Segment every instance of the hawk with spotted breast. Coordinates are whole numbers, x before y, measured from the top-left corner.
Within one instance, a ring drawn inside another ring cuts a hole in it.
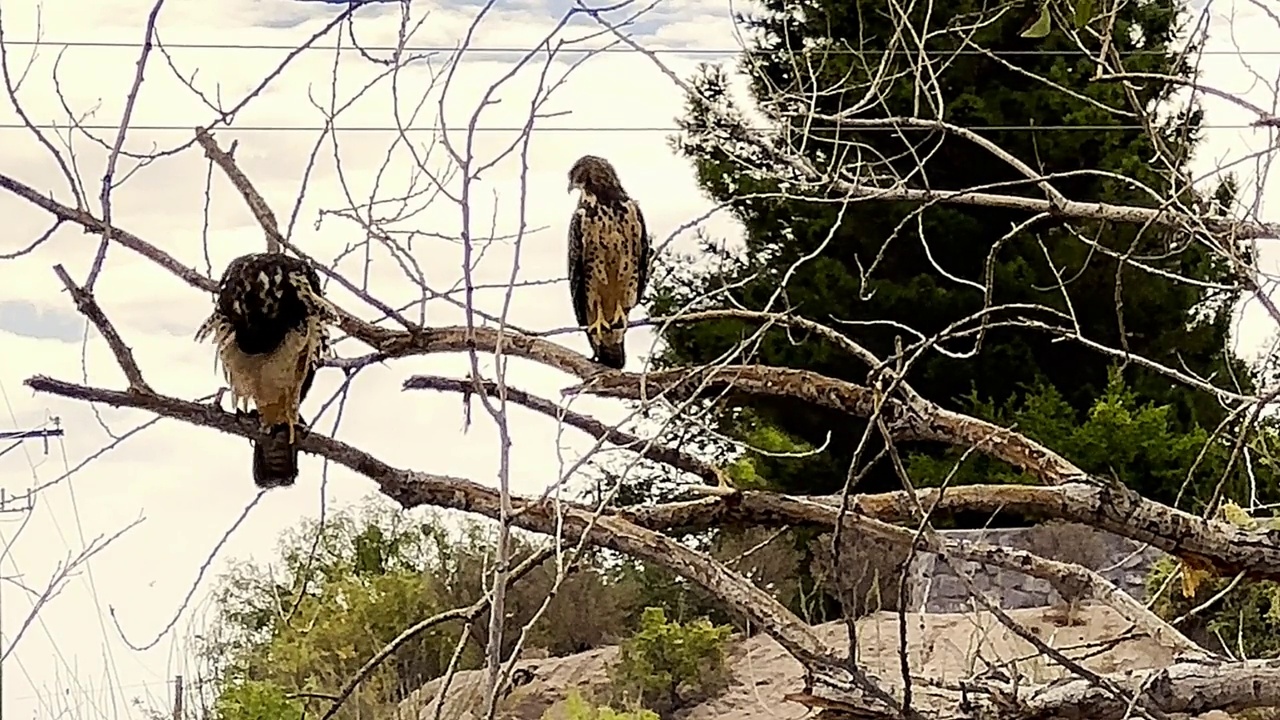
[[[256,485],[264,489],[294,484],[298,473],[298,452],[296,445],[299,427],[306,429],[299,416],[300,406],[314,380],[316,369],[329,351],[328,326],[339,321],[336,309],[323,295],[318,274],[306,261],[277,252],[246,254],[230,261],[218,285],[214,311],[196,332],[196,342],[212,337],[229,386],[235,411],[259,418],[264,436],[253,440],[253,477]],[[250,400],[256,409],[248,411]]]
[[[579,202],[571,219],[568,237],[568,273],[572,301],[577,322],[585,328],[596,361],[612,369],[623,369],[626,360],[625,335],[630,312],[638,303],[647,285],[651,247],[644,217],[637,203],[623,188],[612,164],[602,157],[586,155],[578,159],[570,168],[568,191],[580,190]]]

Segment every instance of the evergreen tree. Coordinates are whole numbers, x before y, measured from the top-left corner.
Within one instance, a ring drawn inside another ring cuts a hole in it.
[[[790,311],[837,328],[882,357],[894,352],[895,335],[915,343],[902,324],[929,336],[984,308],[987,277],[993,286],[989,304],[1034,303],[1074,314],[1085,338],[1231,385],[1250,387],[1249,372],[1226,352],[1231,308],[1239,294],[1184,282],[1117,260],[1117,254],[1153,269],[1205,281],[1224,281],[1226,265],[1187,233],[1156,227],[1047,218],[1010,230],[1032,218],[1025,212],[987,207],[864,200],[842,207],[835,191],[814,190],[802,199],[783,179],[752,170],[730,143],[709,140],[727,133],[712,104],[733,115],[725,71],[705,65],[695,81],[677,148],[694,162],[701,187],[718,202],[726,202],[746,229],[746,251],[727,251],[708,241],[696,259],[669,257],[653,276],[654,315],[685,307],[736,306],[763,310],[789,274],[782,295]],[[1076,33],[1084,48],[1060,28],[1034,40],[1023,36],[1039,7],[982,0],[953,0],[942,20],[926,5],[913,5],[906,34],[884,0],[764,0],[762,13],[739,19],[756,32],[742,63],[757,105],[782,132],[763,139],[801,154],[819,170],[863,178],[892,174],[914,187],[959,190],[995,185],[991,192],[1044,198],[1044,192],[1007,163],[972,141],[933,130],[848,129],[831,118],[844,111],[854,118],[935,117],[972,130],[1041,172],[1065,174],[1051,182],[1070,199],[1148,206],[1158,203],[1143,186],[1201,208],[1208,203],[1186,190],[1186,164],[1200,135],[1201,112],[1193,101],[1151,128],[1142,127],[1172,90],[1154,81],[1128,90],[1119,83],[1093,81],[1101,42],[1084,32]],[[907,378],[926,397],[954,410],[1021,405],[1038,389],[1051,388],[1077,422],[1106,394],[1116,358],[1042,330],[996,325],[985,334],[980,351],[967,358],[927,351]],[[841,488],[864,426],[797,402],[733,397],[721,417],[724,431],[739,438],[786,435],[790,446],[828,448],[801,460],[752,456],[753,472],[783,490],[820,494]],[[1174,55],[1182,0],[1149,0],[1118,7],[1111,43],[1129,71],[1191,77],[1186,57]],[[1138,404],[1168,407],[1168,421],[1177,433],[1216,427],[1227,415],[1213,395],[1181,385],[1154,371],[1128,363],[1122,375]],[[754,343],[752,362],[809,369],[861,384],[869,369],[826,342],[778,328]],[[660,364],[712,362],[757,330],[758,324],[728,320],[671,327]],[[1169,472],[1145,473],[1139,464],[1123,470],[1122,479],[1145,494],[1169,503],[1179,491]],[[887,466],[866,476],[858,490],[897,489],[899,482]],[[922,43],[933,69],[920,72],[919,48],[893,44],[904,36]],[[972,335],[943,343],[956,352],[973,347]],[[1214,199],[1229,203],[1233,187],[1225,182]],[[1060,325],[1066,324],[1042,312],[1021,315]],[[929,109],[933,94],[946,103],[940,116]],[[936,83],[917,92],[916,77]]]

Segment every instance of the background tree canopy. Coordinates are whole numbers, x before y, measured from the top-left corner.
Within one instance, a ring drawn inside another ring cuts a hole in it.
[[[694,82],[677,148],[690,161],[705,192],[728,206],[746,229],[744,248],[704,239],[701,256],[663,255],[650,287],[652,315],[715,307],[791,312],[838,328],[880,357],[912,357],[907,377],[929,400],[1006,425],[1056,449],[1089,473],[1111,473],[1149,498],[1202,508],[1220,493],[1239,497],[1250,490],[1233,445],[1218,439],[1223,428],[1255,441],[1212,395],[1124,358],[1125,351],[1226,387],[1252,391],[1256,375],[1227,351],[1232,308],[1241,294],[1222,255],[1188,232],[987,207],[870,200],[848,204],[827,187],[797,185],[780,172],[757,172],[769,154],[707,139],[726,132],[721,114],[736,117],[725,70],[704,65]],[[1043,197],[1046,190],[982,145],[926,123],[892,122],[894,118],[935,118],[965,129],[1027,162],[1070,199],[1149,207],[1169,196],[1209,213],[1227,207],[1236,189],[1229,178],[1208,199],[1190,191],[1188,162],[1200,138],[1201,111],[1193,101],[1171,100],[1171,84],[1098,81],[1095,60],[1063,33],[1026,38],[1040,5],[956,0],[942,26],[923,5],[901,19],[891,3],[838,0],[766,1],[758,15],[739,18],[756,33],[741,61],[757,108],[781,132],[771,139],[830,176],[934,190],[994,188],[1012,196]],[[246,564],[226,579],[219,600],[221,634],[208,653],[222,662],[220,701],[227,707],[284,702],[283,688],[334,687],[405,627],[484,593],[491,545],[478,524],[450,536],[436,520],[416,525],[372,505],[359,515],[340,515],[291,535],[283,544],[283,575]],[[817,494],[842,488],[866,425],[795,400],[729,395],[714,410],[720,430],[751,448],[729,467],[738,484]],[[635,629],[643,608],[660,608],[677,621],[700,615],[731,621],[671,573],[594,552],[558,593],[528,643],[561,655],[617,641]],[[743,345],[759,324],[724,319],[666,328],[660,366],[709,363],[742,351],[750,362],[805,369],[857,383],[867,382],[868,369],[831,344],[789,329],[769,329]],[[809,620],[829,619],[834,588],[823,535],[802,531],[752,558],[743,572]],[[460,669],[481,666],[487,621],[441,625],[402,650],[343,712],[374,709],[443,674],[464,631]],[[1182,1],[1152,0],[1118,6],[1112,49],[1132,72],[1191,77],[1192,71],[1176,44]],[[918,485],[1029,482],[1029,476],[987,457],[917,443],[906,448],[906,468]],[[544,566],[507,599],[506,654],[554,581],[554,569]],[[758,551],[760,538],[723,528],[707,547],[720,558]],[[879,492],[901,486],[888,463],[871,464],[858,491]],[[621,505],[659,493],[654,477],[641,478],[620,494]],[[714,438],[694,431],[685,439],[705,456],[719,454]],[[1276,498],[1274,472],[1263,463],[1259,499]],[[1138,122],[1161,104],[1174,108],[1155,129]],[[924,39],[922,49],[902,44],[904,20]],[[920,70],[917,49],[933,58],[928,77]],[[926,336],[950,335],[913,356]],[[874,567],[865,576],[890,579],[893,569]],[[884,446],[872,435],[863,464]],[[859,594],[892,594],[863,584]],[[521,539],[516,556],[532,549]]]
[[[213,687],[208,698],[218,720],[251,720],[300,714],[304,700],[298,693],[330,693],[347,682],[368,659],[410,627],[437,614],[473,603],[492,585],[494,525],[473,519],[452,522],[442,513],[408,513],[380,495],[371,495],[360,506],[329,513],[321,520],[311,520],[282,533],[277,556],[266,562],[239,562],[221,578],[215,592],[213,619],[198,648]],[[615,555],[590,550],[565,578],[539,620],[533,623],[523,646],[559,657],[622,641],[641,627],[644,607],[663,607],[675,624],[707,616],[719,621],[728,619],[678,577]],[[402,646],[367,679],[341,709],[338,718],[375,717],[430,680],[445,675],[465,624],[454,620],[429,629]],[[524,626],[529,625],[556,583],[556,562],[545,561],[507,591],[503,657],[509,657]],[[488,630],[487,612],[468,628],[457,667],[462,670],[482,667]],[[517,563],[536,547],[525,534],[516,534],[513,551]],[[638,676],[633,671],[623,678],[633,684]]]
[[[995,410],[1031,409],[1044,425],[1077,425],[1121,393],[1132,407],[1158,413],[1163,432],[1204,439],[1227,418],[1215,397],[1048,331],[1000,324],[1024,317],[1071,331],[1071,321],[1025,307],[1034,304],[1073,315],[1084,339],[1132,352],[1227,387],[1253,387],[1246,364],[1224,354],[1236,291],[1211,287],[1227,276],[1224,262],[1190,234],[1131,224],[1072,223],[999,208],[864,201],[842,206],[833,195],[750,170],[748,153],[730,155],[706,139],[721,128],[711,105],[731,109],[727,73],[705,65],[693,86],[677,147],[693,162],[704,191],[727,205],[746,228],[745,249],[706,240],[702,249],[711,262],[673,256],[655,273],[654,314],[719,306],[794,312],[838,328],[881,357],[893,356],[898,336],[907,347],[921,339],[903,326],[931,336],[958,322],[960,334],[923,353],[907,375],[921,394],[952,409],[974,411],[995,420]],[[908,18],[933,62],[927,78],[897,29],[903,22],[888,3],[837,0],[765,1],[763,11],[741,20],[757,33],[741,63],[760,111],[784,131],[774,142],[792,147],[819,169],[863,181],[893,175],[912,187],[947,190],[995,187],[1004,193],[1043,198],[1043,191],[975,142],[936,130],[851,127],[850,122],[897,117],[934,117],[970,130],[1054,177],[1052,185],[1074,200],[1151,206],[1154,193],[1208,206],[1187,189],[1187,162],[1200,136],[1201,112],[1194,103],[1181,103],[1162,128],[1148,129],[1116,107],[1146,113],[1169,97],[1171,87],[1152,81],[1128,90],[1120,83],[1093,81],[1097,64],[1061,32],[1030,40],[1021,33],[1039,13],[1038,5],[956,0],[942,20],[916,5]],[[786,491],[827,494],[843,486],[864,426],[795,401],[729,397],[718,418],[729,436],[775,451],[829,446],[801,460],[749,453],[752,479]],[[1118,8],[1114,47],[1129,71],[1190,77],[1188,62],[1173,57],[1182,1],[1154,0]],[[1193,476],[1188,499],[1204,504],[1221,476],[1223,465],[1194,467],[1196,453],[1176,452],[1157,463],[1078,459],[1092,472],[1113,468],[1134,490],[1173,503],[1188,473]],[[792,330],[774,329],[751,346],[751,362],[807,369],[864,383],[869,369],[831,345]],[[732,351],[758,326],[726,320],[673,326],[663,333],[665,365],[710,362]],[[868,472],[858,490],[881,491],[901,486],[885,463]],[[1004,303],[1024,306],[993,312],[977,354],[975,313]],[[938,483],[947,473],[918,462],[918,484]],[[969,473],[952,482],[991,480],[987,473]],[[1227,181],[1216,194],[1226,204],[1235,190]],[[1109,372],[1122,366],[1123,391]],[[864,461],[881,445],[873,437]],[[911,450],[940,457],[919,444]],[[1161,273],[1202,281],[1194,285]]]
[[[1262,223],[1230,178],[1193,192],[1190,160],[1201,139],[1201,111],[1172,89],[1191,82],[1196,49],[1177,39],[1186,0],[1145,0],[1093,9],[1092,0],[959,0],[937,11],[891,0],[764,0],[742,59],[759,122],[735,106],[725,70],[704,66],[687,95],[683,134],[674,144],[694,177],[747,228],[744,248],[704,237],[703,254],[660,256],[642,324],[705,307],[740,320],[681,321],[664,333],[660,364],[674,371],[607,371],[559,339],[565,329],[523,329],[507,323],[518,291],[524,233],[557,200],[531,144],[544,99],[569,75],[554,78],[555,55],[575,42],[632,45],[616,62],[663,62],[631,38],[635,16],[612,28],[604,10],[575,7],[482,96],[468,125],[465,154],[450,131],[421,147],[399,126],[382,163],[362,144],[345,161],[361,169],[347,174],[338,139],[339,88],[355,88],[352,102],[387,78],[395,111],[407,76],[440,95],[436,122],[444,128],[444,93],[470,47],[472,26],[444,74],[410,45],[410,2],[376,9],[377,33],[356,32],[351,2],[256,86],[242,108],[329,31],[398,38],[390,55],[333,46],[329,111],[311,94],[321,83],[276,84],[325,116],[324,127],[296,189],[290,172],[263,194],[225,144],[236,109],[198,131],[205,231],[144,240],[173,226],[168,216],[147,230],[113,226],[110,195],[153,161],[186,152],[155,150],[149,157],[122,149],[162,2],[156,2],[114,149],[108,142],[99,219],[69,160],[28,121],[14,86],[8,92],[23,124],[64,169],[74,203],[0,172],[0,189],[56,222],[29,243],[0,258],[50,257],[44,244],[67,224],[101,237],[93,268],[80,285],[58,264],[62,291],[99,333],[120,373],[90,385],[89,353],[81,355],[82,381],[25,376],[34,391],[78,401],[113,440],[90,461],[154,422],[114,436],[98,406],[180,420],[243,445],[262,429],[223,408],[223,392],[195,399],[200,376],[143,378],[156,359],[194,352],[190,343],[131,352],[132,337],[172,336],[152,299],[114,270],[99,299],[94,283],[113,242],[205,298],[218,292],[213,252],[245,234],[211,212],[216,164],[261,226],[270,252],[289,237],[289,252],[344,287],[337,358],[323,363],[331,430],[310,429],[298,449],[323,459],[324,471],[275,497],[294,503],[327,483],[374,482],[382,494],[287,530],[271,559],[238,562],[220,580],[198,642],[199,676],[175,682],[173,718],[192,687],[201,720],[261,720],[310,716],[325,720],[428,714],[427,701],[446,683],[465,685],[447,718],[485,715],[521,692],[554,709],[524,706],[521,720],[670,720],[725,689],[733,695],[710,714],[773,713],[782,702],[885,720],[917,714],[971,719],[1182,714],[1280,704],[1280,664],[1236,662],[1247,654],[1280,655],[1280,521],[1251,514],[1278,500],[1273,421],[1258,418],[1280,400],[1274,356],[1255,368],[1231,353],[1230,321],[1243,293],[1263,300],[1276,328],[1280,310],[1264,301],[1276,273],[1262,270],[1247,249],[1280,229]],[[479,123],[480,110],[513,104],[505,82],[543,62],[517,143],[489,162],[475,132],[513,130]],[[421,412],[399,391],[455,393],[498,432],[462,449],[471,413],[448,446],[452,459],[419,451],[447,440],[439,409]],[[688,475],[743,487],[830,494],[857,478],[857,498],[718,491],[689,501]],[[680,221],[663,184],[632,189],[659,233]],[[641,400],[634,428],[611,427],[603,406],[569,411],[579,397]],[[294,244],[307,195],[317,216],[359,225]],[[28,617],[120,533],[62,564]],[[510,408],[522,406],[557,426],[513,453],[526,434]],[[223,466],[191,464],[185,451],[197,446],[174,435],[151,449],[181,448],[181,468],[220,482]],[[489,248],[507,247],[510,264],[492,285],[477,273]],[[416,370],[409,359],[467,353],[467,370]],[[590,470],[606,475],[589,503],[565,500]],[[463,276],[445,293],[431,286],[460,249]],[[622,164],[649,165],[646,146],[600,150]],[[352,389],[366,369],[400,362],[379,387]],[[417,214],[433,202],[456,203],[460,225]],[[600,441],[574,461],[558,430]],[[268,210],[286,185],[299,193],[292,214]],[[501,319],[480,307],[478,289],[501,291]],[[977,528],[1045,520],[1045,526],[993,536]],[[351,83],[341,57],[374,71],[369,84]],[[594,37],[565,37],[572,19],[603,25]],[[346,403],[358,391],[409,408],[390,414],[376,402]],[[524,651],[523,692],[502,675]],[[952,483],[970,488],[871,495],[871,492]],[[485,227],[480,178],[489,178],[494,204]],[[437,139],[447,157],[440,172],[427,170]],[[1256,109],[1257,127],[1280,128],[1280,120]],[[217,485],[218,501],[252,486]],[[912,388],[886,388],[887,367]],[[1149,659],[1156,683],[1134,683]]]

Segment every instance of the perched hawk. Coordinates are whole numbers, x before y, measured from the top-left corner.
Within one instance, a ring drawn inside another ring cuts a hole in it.
[[[328,351],[328,324],[338,322],[337,310],[323,297],[318,275],[305,261],[276,252],[247,254],[230,262],[220,281],[214,311],[194,335],[197,342],[212,336],[232,394],[232,403],[237,413],[252,400],[266,436],[253,442],[253,475],[256,486],[266,488],[292,484],[298,474],[296,440],[300,405],[311,386],[319,362]]]
[[[603,158],[587,155],[578,159],[570,169],[568,191],[581,190],[579,202],[570,224],[568,250],[568,272],[573,305],[578,325],[587,327],[587,335],[595,355],[595,361],[611,368],[620,369],[625,365],[625,334],[629,313],[639,300],[647,283],[651,248],[644,218],[638,205],[624,190],[612,165]]]

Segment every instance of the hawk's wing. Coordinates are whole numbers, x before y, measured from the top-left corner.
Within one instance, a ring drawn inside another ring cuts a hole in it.
[[[253,355],[272,352],[278,348],[290,331],[303,329],[311,317],[331,318],[331,310],[323,299],[320,282],[315,270],[300,259],[277,253],[254,253],[237,258],[229,265],[221,281],[217,301],[217,309],[234,332],[236,344],[242,352]]]
[[[582,223],[584,218],[584,213],[580,202],[570,221],[568,243],[568,276],[573,307],[579,327],[587,325],[587,292],[584,262],[584,243]]]
[[[213,334],[237,410],[241,400],[254,402],[265,434],[253,442],[253,474],[256,485],[265,488],[291,484],[297,476],[296,426],[300,424],[299,407],[315,379],[316,369],[328,349],[327,324],[338,321],[337,309],[324,297],[317,272],[304,261],[278,253],[253,253],[236,258],[229,264],[219,284],[214,311],[195,336],[198,341]]]
[[[649,276],[652,250],[651,241],[643,214],[638,204],[633,198],[627,202],[628,211],[633,213],[638,225],[640,235],[638,247],[638,257],[636,258],[638,270],[636,297],[636,303],[639,304],[646,288]]]

